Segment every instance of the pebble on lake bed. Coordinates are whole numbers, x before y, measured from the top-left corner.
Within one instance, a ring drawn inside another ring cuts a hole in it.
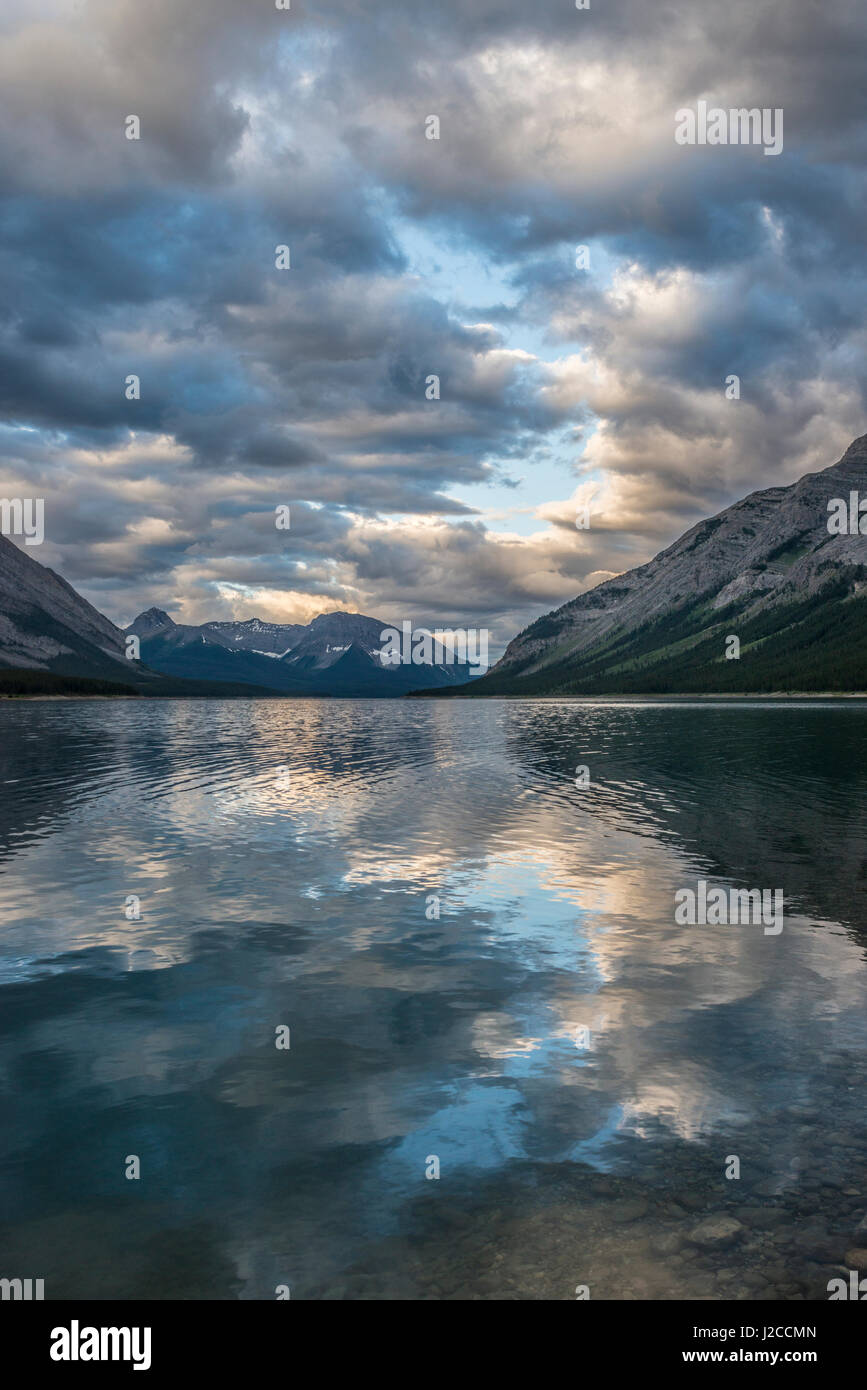
[[[689,1239],[694,1244],[718,1248],[729,1245],[744,1232],[744,1228],[740,1222],[730,1217],[722,1216],[707,1219],[694,1228],[690,1234]]]

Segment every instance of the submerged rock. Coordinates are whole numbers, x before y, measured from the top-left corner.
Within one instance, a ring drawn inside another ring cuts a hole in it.
[[[702,1222],[691,1231],[689,1238],[692,1243],[703,1247],[720,1248],[727,1246],[743,1235],[745,1229],[740,1222],[731,1217],[721,1216],[709,1218]]]
[[[683,1244],[683,1236],[677,1231],[659,1232],[650,1238],[650,1249],[656,1256],[668,1256],[675,1255],[681,1248]]]
[[[641,1198],[619,1201],[611,1206],[607,1213],[608,1219],[617,1224],[626,1224],[642,1218],[648,1213],[648,1203]]]

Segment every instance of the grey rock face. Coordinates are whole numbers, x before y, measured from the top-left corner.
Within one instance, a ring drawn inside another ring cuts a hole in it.
[[[0,535],[0,666],[55,671],[68,674],[103,675],[110,673],[114,679],[121,679],[129,673],[122,633],[57,574],[41,564],[5,536]]]
[[[616,631],[619,637],[668,614],[691,599],[705,599],[713,611],[741,599],[745,604],[741,615],[744,622],[777,606],[816,594],[834,573],[867,564],[867,534],[829,534],[829,499],[846,499],[854,490],[867,499],[867,435],[855,439],[839,462],[819,473],[806,475],[792,485],[755,492],[711,518],[697,524],[648,563],[605,582],[570,601],[518,635],[488,675],[488,681],[514,674],[519,679],[543,670],[548,664],[576,659]]]

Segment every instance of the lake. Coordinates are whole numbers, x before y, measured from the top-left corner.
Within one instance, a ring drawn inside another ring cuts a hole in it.
[[[826,1284],[867,1237],[867,1030],[867,707],[856,702],[44,701],[0,703],[0,1276],[44,1277],[46,1298],[441,1299],[708,1298],[827,1298]],[[758,922],[679,925],[674,895],[697,886],[783,891],[784,921],[775,935]]]

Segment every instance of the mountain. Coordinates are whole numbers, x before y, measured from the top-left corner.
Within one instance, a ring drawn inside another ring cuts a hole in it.
[[[388,624],[362,615],[339,612],[318,615],[310,624],[274,624],[252,619],[242,622],[213,621],[199,626],[178,624],[162,609],[150,607],[122,632],[64,580],[0,534],[0,694],[38,692],[117,693],[120,687],[131,693],[162,695],[291,695],[400,696],[421,685],[453,686],[471,679],[471,667],[460,663],[426,666],[386,666],[380,660],[381,634]],[[127,660],[125,637],[132,633],[140,638],[140,661]]]
[[[124,635],[137,635],[140,639],[140,659],[150,669],[175,678],[212,681],[242,682],[270,690],[278,689],[288,693],[305,693],[304,684],[288,674],[282,679],[274,679],[274,660],[226,640],[229,634],[222,632],[217,637],[204,626],[176,624],[162,609],[150,608],[129,625]]]
[[[51,672],[68,676],[102,678],[128,683],[131,663],[126,659],[123,636],[116,627],[85,600],[63,579],[0,534],[0,668]]]
[[[202,629],[208,638],[230,649],[248,651],[271,657],[284,656],[307,629],[302,624],[276,624],[263,622],[258,617],[242,622],[213,621],[204,624]]]
[[[194,682],[169,679],[148,668],[146,664],[127,660],[124,634],[53,571],[0,534],[0,695],[49,693],[110,694],[124,693],[160,696],[251,695],[272,693],[246,684]]]
[[[648,563],[601,584],[532,623],[512,641],[498,663],[462,695],[573,695],[623,693],[720,693],[788,691],[867,691],[867,534],[832,534],[828,503],[839,498],[848,510],[851,492],[867,500],[867,434],[855,440],[838,463],[788,486],[760,490],[695,526]],[[728,637],[739,638],[740,657],[727,659]]]
[[[302,628],[286,661],[294,670],[311,672],[326,670],[341,660],[342,655],[354,647],[366,655],[381,669],[379,654],[383,644],[381,634],[389,625],[379,620],[345,612],[333,612],[315,617],[307,628]]]
[[[154,636],[164,629],[174,626],[168,615],[162,609],[152,607],[146,611],[142,613],[126,631],[137,635],[141,638]]]
[[[254,619],[235,623],[227,621],[192,625],[177,624],[162,610],[153,607],[137,617],[125,632],[140,636],[142,660],[153,669],[174,677],[249,682],[284,694],[307,695],[397,697],[423,686],[438,688],[463,684],[472,677],[467,663],[424,666],[382,664],[382,632],[390,625],[380,620],[343,611],[321,614],[308,625],[270,624]]]

